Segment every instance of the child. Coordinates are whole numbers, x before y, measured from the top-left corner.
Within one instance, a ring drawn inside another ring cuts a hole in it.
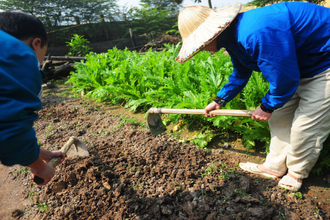
[[[32,124],[39,116],[34,112],[43,108],[40,98],[41,94],[42,76],[40,70],[40,66],[46,53],[47,47],[47,33],[42,23],[36,18],[28,14],[13,12],[2,12],[0,15],[0,37],[1,41],[0,48],[0,160],[3,165],[9,166],[17,164],[24,166],[30,167],[33,176],[38,176],[45,180],[41,185],[46,185],[51,179],[55,173],[54,169],[46,163],[53,157],[62,157],[61,163],[64,159],[63,152],[57,151],[51,151],[40,148],[37,142],[36,134]]]

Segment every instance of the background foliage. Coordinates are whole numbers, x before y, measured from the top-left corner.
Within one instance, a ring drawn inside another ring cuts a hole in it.
[[[48,28],[64,25],[68,25],[85,23],[93,21],[103,17],[110,17],[118,12],[118,7],[116,4],[116,0],[72,0],[0,0],[0,9],[4,10],[19,11],[25,12],[35,16],[39,18],[46,26]]]
[[[48,33],[49,41],[49,46],[64,45],[70,39],[73,34],[83,35],[91,42],[96,42],[114,40],[129,37],[129,28],[132,28],[134,35],[155,35],[159,33],[163,33],[170,29],[176,22],[177,18],[177,13],[181,3],[180,1],[164,0],[153,1],[149,0],[145,0],[141,1],[141,7],[119,7],[116,0],[31,0],[0,0],[0,10],[9,11],[19,11],[28,13],[40,19],[44,24]]]
[[[129,28],[132,28],[134,35],[141,35],[151,37],[157,36],[158,33],[165,32],[175,25],[179,9],[182,5],[183,0],[140,0],[141,7],[120,7],[117,0],[0,0],[0,10],[20,11],[34,15],[44,23],[49,36],[49,46],[65,46],[65,42],[69,41],[73,34],[83,35],[92,43],[97,42],[114,40],[129,37]],[[254,5],[259,7],[278,2],[273,0],[254,0],[247,5]],[[311,2],[321,4],[326,0],[309,0]],[[208,0],[208,4],[212,9],[212,0]],[[201,0],[189,0],[192,2],[201,2]]]
[[[249,6],[253,6],[262,7],[268,5],[277,3],[282,2],[290,2],[290,0],[252,0],[254,1],[250,1],[247,5]],[[326,0],[308,0],[304,2],[308,2],[322,5],[323,4],[324,4]]]
[[[70,52],[66,55],[69,56],[84,56],[89,53],[89,51],[92,49],[86,44],[89,44],[89,41],[86,39],[85,39],[83,35],[79,36],[81,35],[74,34],[70,42],[66,42],[68,47],[70,47]]]

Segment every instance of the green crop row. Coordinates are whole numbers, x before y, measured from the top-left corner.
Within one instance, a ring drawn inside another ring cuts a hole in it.
[[[232,64],[229,56],[220,51],[210,57],[209,52],[200,52],[190,60],[182,64],[175,61],[180,46],[166,45],[166,50],[159,52],[152,52],[151,50],[144,54],[123,50],[113,49],[101,54],[91,53],[87,55],[87,60],[75,64],[76,71],[72,73],[67,83],[71,84],[75,93],[86,96],[99,102],[106,101],[110,104],[123,104],[132,111],[147,112],[150,107],[165,108],[198,109],[204,109],[206,105],[212,102],[220,88],[228,81],[228,77],[232,72]],[[177,123],[182,120],[188,129],[198,125],[200,133],[192,142],[203,148],[222,132],[240,133],[245,146],[251,150],[257,142],[262,143],[266,148],[269,146],[270,136],[267,122],[257,122],[248,117],[240,117],[222,116],[209,118],[199,115],[184,115],[171,114],[163,116],[163,121],[169,123]],[[268,83],[260,73],[254,72],[245,88],[237,97],[226,105],[225,109],[241,109],[254,110],[261,102],[262,98],[268,90]],[[326,161],[330,161],[330,156],[326,156]],[[327,162],[321,166],[330,166]]]

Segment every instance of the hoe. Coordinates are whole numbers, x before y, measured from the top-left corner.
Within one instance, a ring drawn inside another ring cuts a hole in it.
[[[164,132],[167,130],[166,127],[162,121],[161,118],[160,114],[187,114],[204,115],[204,109],[175,109],[155,108],[150,108],[148,114],[147,118],[147,122],[151,132],[155,136]],[[214,110],[209,113],[212,114],[222,116],[236,116],[251,117],[253,111],[249,110],[236,110],[221,109],[217,110]]]

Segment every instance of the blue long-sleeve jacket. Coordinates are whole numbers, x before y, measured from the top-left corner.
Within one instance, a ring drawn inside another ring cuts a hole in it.
[[[39,117],[34,111],[42,109],[42,104],[38,95],[41,91],[42,79],[39,69],[38,60],[34,52],[28,45],[4,32],[0,30],[0,120],[0,157],[1,163],[8,166],[16,164],[20,164],[24,166],[31,164],[38,158],[40,151],[39,145],[37,143],[36,134],[32,123]]]
[[[296,2],[288,2],[284,3],[280,3],[256,9],[241,13],[237,16],[237,22],[234,22],[229,29],[231,37],[226,39],[221,46],[226,48],[231,57],[234,69],[229,78],[229,82],[218,92],[217,96],[228,101],[232,100],[244,87],[252,74],[252,70],[262,73],[269,82],[269,90],[262,100],[263,105],[268,109],[274,110],[281,107],[292,98],[299,84],[299,80],[302,78],[312,77],[330,68],[330,9],[312,3]]]

